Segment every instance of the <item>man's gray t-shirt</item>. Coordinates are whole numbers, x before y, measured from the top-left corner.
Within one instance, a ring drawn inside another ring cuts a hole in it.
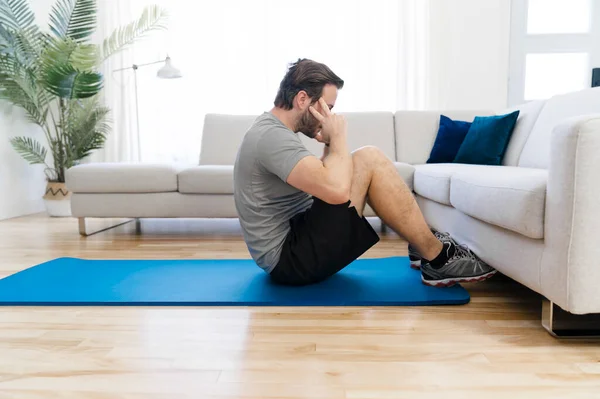
[[[270,112],[266,112],[257,118],[245,135],[237,154],[234,170],[234,195],[235,203],[247,246],[252,257],[261,268],[270,273],[279,261],[282,247],[290,228],[289,221],[293,216],[309,208],[313,201],[311,196],[286,183],[289,174],[302,158],[312,155],[305,147],[298,136]]]

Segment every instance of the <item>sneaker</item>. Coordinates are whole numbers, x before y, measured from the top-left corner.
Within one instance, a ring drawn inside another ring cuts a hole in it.
[[[477,257],[467,246],[457,244],[451,241],[450,245],[455,249],[453,256],[442,267],[437,269],[432,267],[429,263],[423,263],[421,267],[422,281],[425,285],[437,287],[449,287],[462,282],[479,282],[491,278],[497,271]],[[450,248],[450,246],[445,246],[445,248]]]
[[[415,249],[410,243],[408,246],[408,251],[410,262],[410,267],[418,271],[421,267],[421,263],[422,257],[419,253],[416,248]],[[443,243],[446,242],[453,241],[449,233],[443,233],[438,231],[432,228],[431,230],[435,237]]]

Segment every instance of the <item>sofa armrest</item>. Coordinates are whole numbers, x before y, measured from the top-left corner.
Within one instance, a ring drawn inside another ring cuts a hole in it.
[[[68,189],[75,193],[142,193],[177,192],[177,175],[183,166],[167,164],[129,163],[92,163],[75,166],[66,171],[66,184]]]
[[[543,294],[565,310],[575,314],[600,313],[600,244],[596,235],[600,222],[600,114],[576,117],[566,120],[554,129],[551,140],[550,164],[548,178],[545,223],[545,236],[546,246],[541,264],[540,279]]]

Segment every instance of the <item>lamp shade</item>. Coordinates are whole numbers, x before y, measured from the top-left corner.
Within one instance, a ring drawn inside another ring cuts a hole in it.
[[[182,76],[180,70],[174,67],[171,62],[171,58],[167,57],[165,61],[165,65],[160,68],[157,73],[157,78],[168,79],[181,78]]]

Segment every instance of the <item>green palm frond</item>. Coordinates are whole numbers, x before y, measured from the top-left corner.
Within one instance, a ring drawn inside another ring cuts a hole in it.
[[[36,76],[34,71],[23,66],[13,57],[5,55],[0,58],[0,99],[4,99],[25,110],[30,121],[42,125],[45,121],[48,110],[48,103],[49,101],[36,82]]]
[[[91,97],[99,93],[103,86],[103,77],[100,73],[87,71],[80,71],[74,68],[72,64],[58,64],[45,69],[43,75],[43,84],[46,90],[54,95],[64,99],[81,99]]]
[[[102,48],[102,59],[106,59],[111,56],[127,47],[135,41],[145,36],[149,33],[154,30],[166,29],[167,11],[155,5],[145,8],[141,16],[138,20],[134,21],[123,27],[116,29],[108,38],[104,40]]]
[[[65,151],[65,144],[60,138],[56,137],[50,137],[48,140],[52,155],[54,166],[52,173],[54,176],[54,181],[65,182],[65,172],[68,167],[68,162],[67,155]],[[47,170],[46,172],[48,177],[50,178]]]
[[[27,64],[28,62],[26,54],[22,54],[20,50],[20,46],[18,42],[16,32],[5,28],[1,23],[0,25],[0,56],[4,57],[8,57],[17,61],[22,64]]]
[[[44,71],[51,69],[56,65],[66,64],[70,64],[76,69],[82,71],[90,71],[96,68],[99,62],[98,46],[91,44],[84,44],[78,43],[72,39],[68,38],[64,39],[59,39],[51,38],[48,42],[41,56],[41,62]]]
[[[41,121],[44,117],[35,103],[31,102],[28,98],[21,97],[17,94],[7,94],[4,90],[0,90],[0,99],[10,101],[14,105],[18,107],[23,109],[26,113],[27,119],[31,122],[39,125]]]
[[[89,131],[95,129],[98,122],[105,120],[106,117],[110,110],[106,107],[100,105],[98,97],[88,98],[89,99],[75,100],[71,101],[68,105],[67,114],[67,129],[75,134],[80,130]]]
[[[90,155],[92,151],[99,149],[103,147],[110,129],[109,121],[106,119],[109,112],[109,108],[100,106],[96,98],[91,99],[72,101],[69,107],[66,130],[67,131],[68,147],[71,152],[70,158],[74,160],[82,159]]]
[[[11,144],[16,151],[27,161],[31,164],[45,164],[45,160],[47,153],[46,148],[42,146],[39,142],[31,138],[27,137],[15,137],[10,140]]]
[[[53,8],[50,17],[50,29],[55,36],[59,38],[70,38],[78,42],[91,36],[95,30],[97,9],[95,0],[58,0]]]
[[[29,5],[27,0],[0,0],[0,23],[7,27],[16,31],[23,30],[27,30],[34,27],[37,31],[37,26],[34,24],[35,20],[35,16]]]
[[[16,31],[6,27],[0,24],[0,54],[8,54],[13,56],[18,59],[21,63],[27,66],[33,67],[39,55],[43,41],[43,36],[40,32],[35,32],[31,30],[27,31],[22,30]]]
[[[21,98],[15,99],[15,96],[6,96],[0,93],[0,99],[8,100],[9,101],[13,101],[13,105],[15,105],[22,109],[26,112],[26,116],[29,121],[36,124],[40,125],[40,121],[45,119],[46,114],[41,112],[37,105],[25,98]]]
[[[35,67],[41,52],[42,43],[38,34],[40,32],[34,32],[20,31],[15,33],[14,37],[15,39],[15,49],[23,64],[29,67]]]
[[[7,30],[12,32],[14,36],[13,46],[22,54],[27,65],[31,66],[35,57],[39,55],[41,40],[40,42],[41,34],[39,28],[35,23],[35,16],[29,5],[27,0],[0,0],[0,24]]]
[[[36,98],[36,78],[35,71],[21,64],[18,59],[15,58],[8,55],[0,56],[0,88],[5,88],[10,87],[13,85],[17,85],[24,95],[33,100]]]
[[[8,54],[14,56],[16,55],[16,41],[14,33],[6,28],[4,25],[0,24],[0,54]]]
[[[93,44],[78,44],[71,56],[70,62],[73,66],[79,70],[91,70],[97,68],[99,60],[98,46]]]

